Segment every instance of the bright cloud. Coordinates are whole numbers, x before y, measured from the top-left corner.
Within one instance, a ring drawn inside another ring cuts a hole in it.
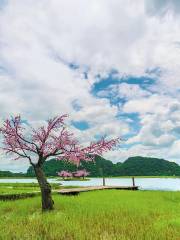
[[[179,145],[180,127],[180,40],[180,6],[179,1],[113,0],[75,0],[53,0],[27,1],[9,0],[0,2],[0,113],[1,119],[10,115],[20,113],[23,117],[36,125],[54,115],[64,113],[70,114],[70,120],[87,123],[87,128],[82,130],[72,125],[71,127],[83,144],[95,139],[100,135],[121,136],[127,140],[120,151],[110,152],[105,156],[114,161],[123,161],[127,156],[138,155],[156,156],[180,162],[180,154],[177,150]],[[4,156],[0,163],[0,168],[5,169],[24,170],[28,165],[12,167]]]

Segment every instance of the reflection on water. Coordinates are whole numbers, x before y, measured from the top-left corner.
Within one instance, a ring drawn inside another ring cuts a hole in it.
[[[139,189],[144,190],[159,190],[176,191],[180,191],[180,178],[135,178],[135,182],[138,187],[139,185]],[[56,179],[48,179],[50,183],[60,183],[65,186],[93,186],[102,185],[102,178],[92,178],[88,181],[60,181]],[[106,185],[115,186],[131,186],[132,184],[132,179],[130,178],[106,178]],[[31,179],[25,178],[27,179],[0,179],[0,183],[31,183],[35,183],[38,181],[35,179]]]

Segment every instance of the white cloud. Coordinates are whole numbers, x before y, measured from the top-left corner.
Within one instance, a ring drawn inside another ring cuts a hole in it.
[[[66,112],[77,121],[87,121],[91,128],[82,132],[74,128],[79,137],[85,141],[93,139],[97,132],[111,136],[129,134],[131,130],[128,121],[124,119],[119,120],[115,117],[120,113],[139,113],[141,129],[137,135],[128,140],[133,143],[141,141],[139,145],[123,152],[127,155],[136,154],[156,154],[163,157],[164,152],[163,147],[168,145],[172,152],[171,157],[175,151],[174,145],[179,138],[180,127],[179,110],[180,66],[180,30],[179,5],[178,1],[158,1],[108,0],[91,1],[85,0],[53,0],[49,1],[45,0],[38,1],[32,0],[22,1],[14,0],[9,2],[0,9],[0,114],[3,118],[9,115],[19,113],[36,124],[53,115],[60,114]],[[119,96],[125,98],[125,104],[120,104],[120,108],[111,105],[108,99],[97,99],[91,93],[92,84],[97,81],[96,75],[106,76],[112,69],[116,69],[119,76],[149,76],[156,77],[156,82],[146,90],[137,84],[121,83],[108,90],[108,93],[101,91],[101,97],[106,94],[114,93],[113,98]],[[81,111],[75,111],[72,104],[76,100],[81,106]],[[71,62],[81,67],[75,71],[68,67]],[[157,77],[153,69],[160,69],[160,76]],[[122,159],[121,154],[114,152],[116,159]],[[83,71],[88,70],[88,79],[84,78]],[[151,145],[151,149],[144,150],[145,144]],[[158,138],[154,132],[155,130],[160,132]]]
[[[178,98],[165,95],[156,94],[152,94],[152,95],[148,97],[144,97],[136,99],[133,99],[124,104],[123,109],[124,112],[129,113],[133,113],[131,112],[142,114],[150,114],[155,113],[159,115],[161,115],[168,114],[171,108],[171,107],[175,106],[175,107],[179,108],[180,103]],[[175,109],[175,113],[177,110],[179,109]]]

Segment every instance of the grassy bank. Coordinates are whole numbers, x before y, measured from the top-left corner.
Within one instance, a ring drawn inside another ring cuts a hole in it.
[[[27,184],[21,183],[0,183],[0,195],[7,194],[16,194],[21,193],[34,192],[39,191],[39,188],[37,184],[31,183],[29,184],[28,182]]]
[[[28,240],[32,239],[37,240],[94,240],[135,240],[176,240],[180,239],[180,192],[127,191],[109,190],[84,193],[74,197],[54,195],[55,207],[54,212],[42,214],[40,208],[40,197],[38,197],[10,202],[0,202],[0,239],[18,239]]]
[[[7,194],[16,194],[20,193],[35,192],[40,191],[39,186],[37,183],[0,183],[0,195]],[[59,184],[57,184],[53,183],[52,185],[51,183],[52,189],[60,189],[60,188]]]

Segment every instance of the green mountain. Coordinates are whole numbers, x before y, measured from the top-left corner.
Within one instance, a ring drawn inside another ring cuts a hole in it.
[[[60,161],[55,159],[51,159],[53,160],[46,161],[43,166],[43,168],[45,172],[46,176],[57,176],[57,172],[62,171],[60,170],[72,171],[70,172],[75,171],[76,171],[77,167],[73,164],[69,162],[65,161]],[[31,166],[30,166],[27,171],[27,176],[32,177],[30,176],[35,176],[33,167]]]
[[[55,159],[50,160],[44,163],[44,164],[43,168],[47,176],[57,176],[57,172],[59,172],[63,170],[72,171],[70,172],[75,171],[78,169],[85,169],[92,174],[89,175],[92,176],[102,176],[102,170],[105,176],[113,176],[114,172],[114,165],[111,161],[107,160],[102,157],[98,156],[96,156],[95,159],[95,161],[87,161],[89,162],[82,161],[80,166],[78,167],[75,165],[66,161],[59,161]],[[32,167],[29,167],[27,171],[27,176],[34,176],[34,171]]]
[[[180,166],[174,162],[170,162],[166,160],[162,159],[154,158],[143,157],[137,156],[138,157],[133,157],[129,158],[123,163],[119,169],[119,175],[128,176],[128,175],[132,176],[171,176],[175,175],[176,176],[180,176]]]
[[[110,161],[103,158],[97,155],[94,162],[88,162],[82,161],[81,165],[78,167],[66,161],[60,161],[53,159],[45,162],[44,166],[44,170],[47,176],[57,176],[57,172],[62,170],[75,171],[78,169],[85,169],[90,172],[90,176],[95,177],[104,175],[105,176],[171,176],[175,175],[176,176],[180,176],[180,166],[174,162],[170,162],[166,160],[155,158],[143,157],[137,156],[128,158],[125,162],[121,163],[119,162],[115,164]],[[32,167],[29,167],[27,171],[27,176],[34,176],[34,171]]]

